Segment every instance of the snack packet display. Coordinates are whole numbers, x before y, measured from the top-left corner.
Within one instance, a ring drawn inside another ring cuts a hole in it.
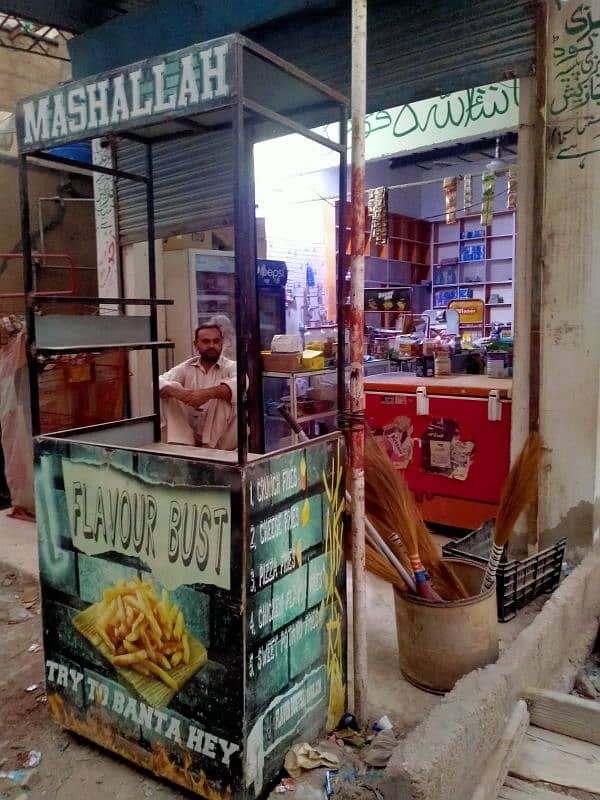
[[[512,210],[516,209],[517,203],[517,189],[518,185],[517,168],[514,164],[508,171],[508,182],[507,205],[507,210]]]
[[[383,187],[379,187],[368,192],[368,209],[371,220],[370,234],[375,244],[382,246],[387,243],[388,235],[388,227],[387,223],[388,217],[388,207],[387,188]]]
[[[463,201],[464,210],[466,214],[471,213],[472,209],[473,202],[472,183],[472,175],[463,175],[463,181],[464,203]]]
[[[482,174],[482,191],[481,214],[481,225],[490,225],[493,219],[494,203],[495,181],[495,172],[487,171]]]
[[[450,224],[456,222],[457,192],[457,177],[448,177],[443,179],[443,187],[445,198],[445,202],[446,224]]]

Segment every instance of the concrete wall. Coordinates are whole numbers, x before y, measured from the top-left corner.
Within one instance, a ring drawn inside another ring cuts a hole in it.
[[[597,261],[600,244],[600,147],[597,137],[600,115],[596,100],[591,99],[599,74],[600,41],[592,28],[600,17],[600,1],[592,0],[588,14],[580,16],[574,4],[547,2],[548,13],[546,86],[547,90],[546,129],[547,151],[543,216],[540,420],[542,433],[549,449],[548,468],[542,475],[539,520],[542,543],[566,535],[573,544],[589,543],[593,535],[595,505],[599,502],[596,488],[599,371],[600,365],[600,275]]]
[[[71,67],[70,63],[38,55],[14,51],[0,46],[0,110],[14,111],[16,102],[20,99],[42,91],[70,78],[71,72]],[[66,49],[63,45],[59,51],[66,55]]]

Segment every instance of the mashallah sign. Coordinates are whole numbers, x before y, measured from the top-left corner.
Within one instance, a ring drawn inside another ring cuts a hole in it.
[[[189,114],[222,104],[231,95],[230,78],[232,73],[233,39],[229,38],[211,41],[114,71],[67,84],[54,90],[20,102],[17,112],[17,131],[21,153],[101,134],[106,131],[156,122],[164,115]]]

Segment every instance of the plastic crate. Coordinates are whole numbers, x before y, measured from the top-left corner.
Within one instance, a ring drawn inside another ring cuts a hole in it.
[[[498,618],[500,622],[506,622],[514,618],[518,609],[522,608],[538,596],[551,592],[559,585],[566,543],[566,539],[561,539],[556,544],[520,561],[507,559],[506,546],[500,562],[496,578]],[[479,528],[458,541],[446,544],[442,549],[443,556],[468,558],[482,564],[487,563],[491,549],[494,520],[485,523]]]

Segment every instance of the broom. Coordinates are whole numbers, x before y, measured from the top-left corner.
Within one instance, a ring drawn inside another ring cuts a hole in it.
[[[421,573],[423,565],[430,576],[432,585],[440,597],[447,600],[461,599],[468,596],[467,591],[450,566],[443,561],[429,531],[425,525],[412,494],[387,455],[371,435],[365,439],[365,489],[366,509],[368,517],[406,569]],[[417,586],[423,591],[422,580]]]
[[[365,552],[365,566],[368,571],[403,591],[409,590],[416,593],[415,583],[410,573],[393,553],[369,520],[365,517],[365,524],[368,539]],[[298,422],[282,403],[277,409],[279,414],[283,417],[290,427],[297,435],[300,441],[309,441],[308,437]],[[346,500],[349,507],[351,503],[350,493],[346,490]]]
[[[405,568],[373,525],[369,519],[365,516],[366,539],[371,551],[373,550],[389,563],[400,577],[401,581],[389,581],[405,591],[407,587],[413,594],[417,591],[415,583],[409,571]],[[374,570],[370,568],[369,561],[371,555],[367,550],[366,557],[366,568],[370,571],[386,580],[381,573],[374,571],[381,568],[379,559],[372,557]],[[347,505],[350,508],[352,500],[350,494],[347,489],[345,493]]]
[[[501,557],[505,546],[521,513],[535,500],[538,489],[539,468],[541,459],[543,442],[538,432],[531,432],[528,437],[519,455],[513,464],[504,483],[494,527],[492,548],[483,581],[481,592],[487,591],[494,584]]]

